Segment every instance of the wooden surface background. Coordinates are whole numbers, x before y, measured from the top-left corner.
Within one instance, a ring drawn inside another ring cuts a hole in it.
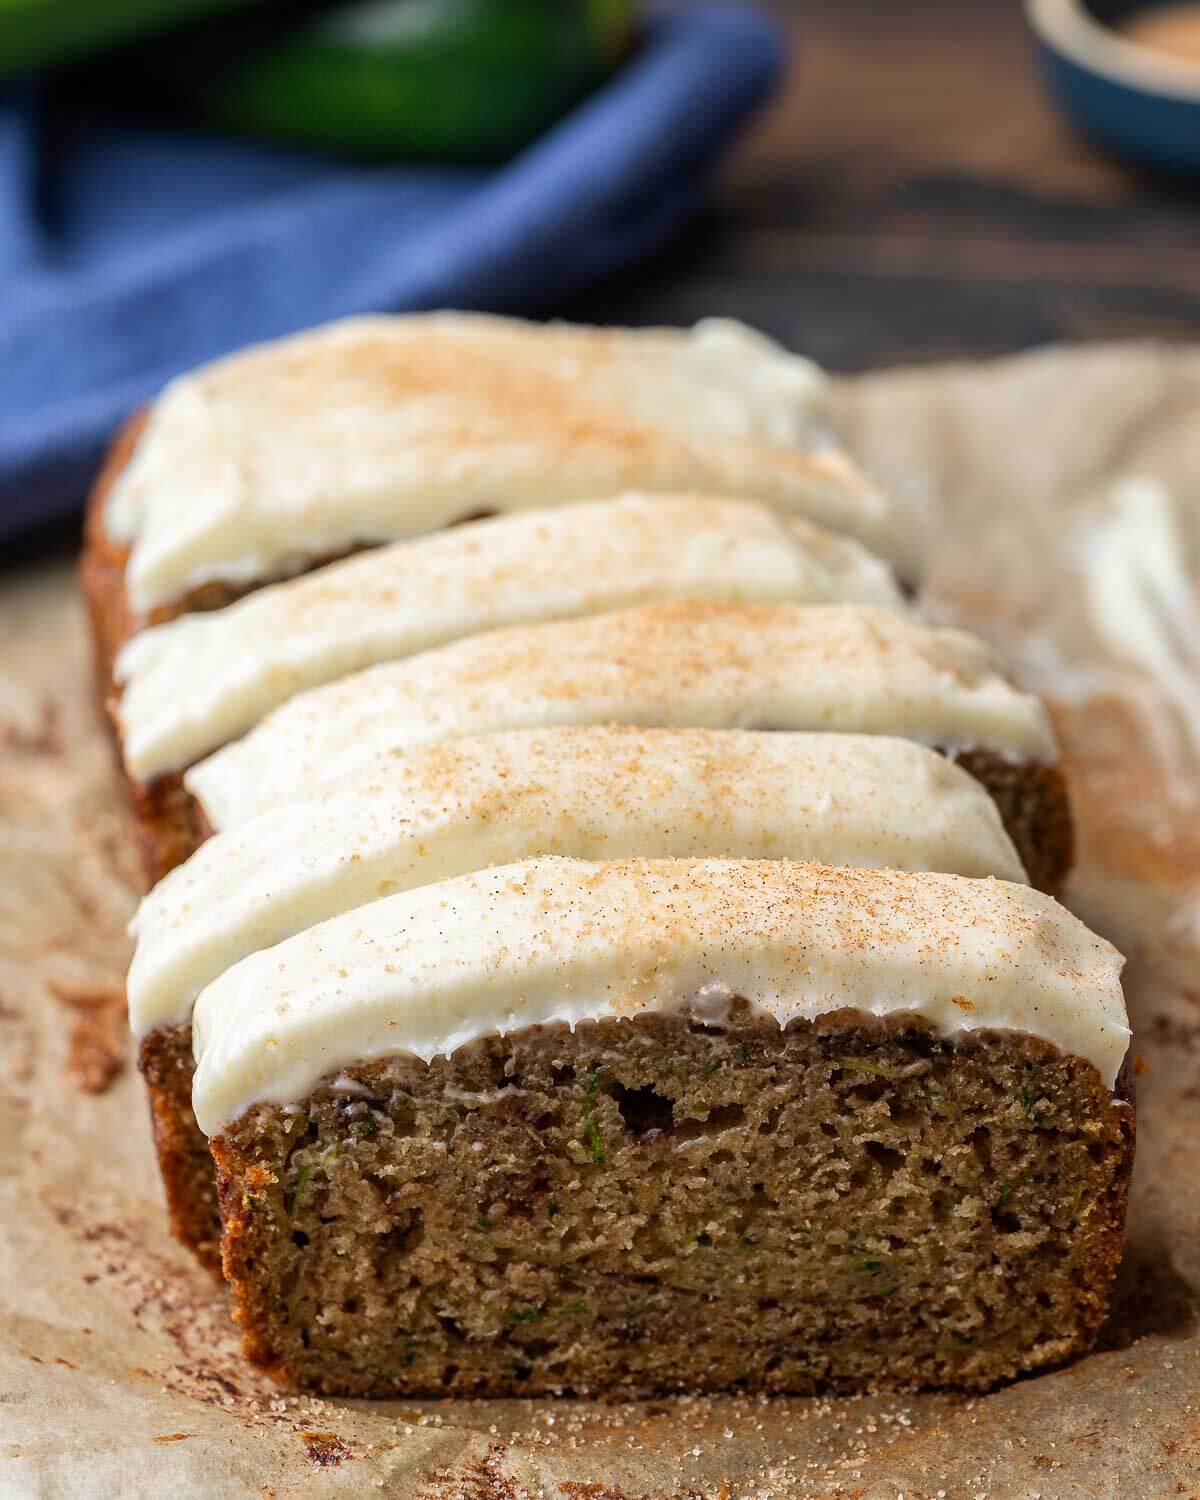
[[[793,66],[779,97],[748,134],[723,173],[710,207],[677,246],[648,267],[572,303],[566,314],[586,320],[681,323],[712,312],[744,317],[836,369],[1003,353],[1050,341],[1151,336],[1177,340],[1200,339],[1200,182],[1161,180],[1115,160],[1081,138],[1055,108],[1044,90],[1019,0],[769,0],[793,41]]]

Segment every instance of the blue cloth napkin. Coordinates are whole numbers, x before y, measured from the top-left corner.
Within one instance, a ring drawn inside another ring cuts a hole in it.
[[[775,29],[751,8],[713,3],[661,10],[649,16],[639,48],[618,76],[503,168],[368,167],[196,133],[143,129],[118,120],[82,115],[36,84],[0,96],[0,545],[31,528],[75,513],[114,426],[175,374],[248,343],[360,311],[453,307],[544,314],[563,297],[643,256],[665,241],[694,210],[716,159],[741,121],[767,94],[782,65],[782,48]]]

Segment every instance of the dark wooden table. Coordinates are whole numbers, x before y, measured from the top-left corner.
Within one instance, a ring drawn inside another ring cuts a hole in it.
[[[746,318],[836,369],[1003,353],[1050,341],[1137,337],[1200,340],[1200,185],[1156,179],[1114,160],[1078,136],[1045,94],[1018,0],[775,0],[771,6],[794,38],[794,67],[780,95],[738,148],[720,178],[711,206],[680,242],[653,264],[572,304],[567,315],[599,321],[686,322],[711,312]]]

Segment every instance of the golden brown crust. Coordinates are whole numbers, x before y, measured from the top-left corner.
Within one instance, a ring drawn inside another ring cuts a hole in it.
[[[111,685],[113,664],[121,645],[149,621],[129,611],[123,582],[130,549],[110,539],[103,519],[106,500],[117,477],[128,462],[146,421],[146,412],[138,412],[124,424],[112,442],[86,504],[84,527],[84,546],[80,561],[80,582],[91,625],[97,681],[102,702],[107,706]]]
[[[207,1141],[197,1125],[190,1100],[194,1068],[190,1025],[159,1027],[140,1043],[138,1063],[147,1088],[156,1154],[165,1191],[171,1231],[215,1276],[220,1274],[219,1234],[220,1226],[212,1162]]]
[[[147,885],[152,886],[191,855],[213,832],[200,806],[186,790],[180,772],[164,776],[150,783],[135,782],[121,771],[133,816],[133,823]]]

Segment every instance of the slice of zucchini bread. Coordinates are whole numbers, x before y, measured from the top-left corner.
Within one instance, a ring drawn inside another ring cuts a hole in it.
[[[330,1394],[649,1392],[676,1389],[791,1391],[922,1385],[978,1389],[1084,1351],[1097,1333],[1120,1252],[1134,1120],[1119,1079],[1128,1040],[1117,953],[1044,894],[1006,882],[772,861],[682,860],[591,863],[550,857],[387,896],[242,961],[204,991],[196,1004],[196,1112],[219,1168],[224,1262],[249,1357],[286,1384]]]
[[[709,320],[690,330],[597,329],[458,314],[354,318],[237,353],[174,381],[121,443],[89,521],[90,578],[98,606],[143,622],[150,613],[180,613],[350,551],[477,516],[612,495],[626,489],[732,493],[760,499],[851,535],[892,560],[912,562],[916,542],[890,505],[829,442],[822,375],[812,364],[738,324]]]
[[[730,602],[860,602],[899,609],[903,602],[890,568],[854,541],[756,503],[701,495],[632,495],[498,518],[374,549],[258,591],[226,608],[188,615],[138,633],[121,651],[115,663],[116,717],[125,769],[141,782],[181,769],[245,732],[294,694],[384,661],[400,659],[460,638],[507,625],[590,615],[673,598]]]
[[[746,605],[676,602],[583,619],[492,631],[403,661],[377,666],[293,698],[243,738],[195,765],[184,775],[184,788],[198,803],[144,809],[143,837],[181,855],[195,847],[207,826],[220,830],[336,783],[368,778],[382,759],[435,743],[517,727],[596,723],[881,733],[911,738],[949,753],[989,789],[1034,884],[1056,893],[1070,867],[1072,843],[1070,816],[1048,716],[1039,700],[1005,682],[988,647],[965,632],[927,627],[899,612],[865,605]]]
[[[192,1111],[191,1007],[197,993],[243,957],[381,896],[530,856],[556,854],[594,859],[716,856],[819,859],[825,863],[940,870],[1023,882],[1025,873],[989,796],[967,772],[923,746],[887,737],[585,726],[503,733],[434,747],[388,762],[371,782],[271,811],[210,840],[145,898],[132,927],[138,941],[128,979],[130,1014],[149,1095],[159,1161],[174,1233],[215,1268],[219,1227],[210,1156]]]

